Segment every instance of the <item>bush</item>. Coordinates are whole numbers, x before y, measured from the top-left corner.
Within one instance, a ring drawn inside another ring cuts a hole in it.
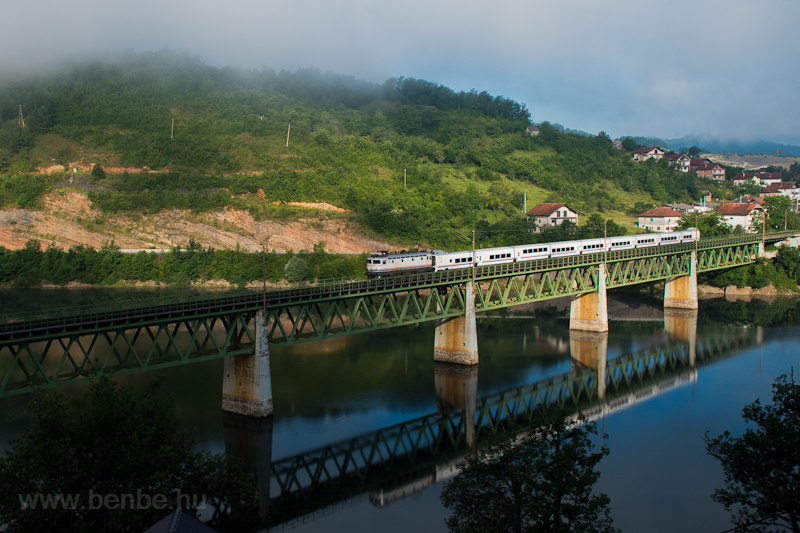
[[[308,273],[308,266],[305,260],[298,257],[294,257],[289,260],[284,268],[286,279],[290,282],[298,282],[304,280]]]

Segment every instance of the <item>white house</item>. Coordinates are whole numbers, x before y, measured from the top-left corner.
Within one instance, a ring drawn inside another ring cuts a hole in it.
[[[773,183],[761,189],[760,197],[783,195],[787,197],[794,203],[800,200],[800,189],[795,182],[782,182],[778,183]]]
[[[540,228],[547,226],[556,226],[568,221],[578,225],[579,214],[564,203],[542,203],[537,205],[526,213],[528,219],[533,219],[536,225],[536,231],[538,232]]]
[[[653,231],[662,232],[672,231],[677,227],[683,214],[669,207],[659,207],[637,215],[639,227],[645,229]]]
[[[733,186],[738,187],[743,186],[747,184],[751,184],[760,185],[760,181],[757,177],[756,172],[746,172],[744,173],[740,173],[734,176],[731,181]]]
[[[651,158],[657,160],[661,159],[665,155],[665,151],[660,148],[651,146],[647,147],[640,148],[632,152],[632,158],[636,161],[645,161]]]
[[[723,219],[727,223],[733,228],[740,226],[747,232],[751,232],[751,227],[756,213],[764,213],[763,208],[757,203],[724,203],[717,208],[716,212],[722,215]]]
[[[665,156],[670,163],[670,165],[677,171],[681,172],[688,173],[690,169],[691,158],[685,154],[673,154]]]

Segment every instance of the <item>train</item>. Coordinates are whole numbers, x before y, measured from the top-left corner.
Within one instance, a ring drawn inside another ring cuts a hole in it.
[[[481,249],[474,250],[474,265],[478,267],[483,266],[518,262],[621,250],[678,244],[697,241],[700,237],[699,229],[694,228],[678,231],[547,243],[541,243]],[[436,272],[453,269],[473,268],[473,250],[450,252],[437,250],[371,254],[367,259],[367,276],[373,278],[409,273]]]

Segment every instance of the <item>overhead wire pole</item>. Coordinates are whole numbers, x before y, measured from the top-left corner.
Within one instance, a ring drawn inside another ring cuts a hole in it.
[[[262,285],[263,305],[265,316],[264,314],[266,320],[266,271],[265,267],[266,249],[266,243],[262,243]]]
[[[476,271],[475,248],[475,229],[473,229],[472,232],[472,268],[473,272],[472,273],[472,278],[473,286],[475,285]]]
[[[473,228],[472,233],[472,273],[473,286],[475,281],[476,276],[475,265],[475,251],[476,247],[475,242],[475,230]],[[465,235],[457,230],[452,230],[468,240],[470,238]]]
[[[267,310],[266,301],[266,271],[265,267],[266,249],[266,243],[262,243],[262,250],[260,254],[256,250],[255,254],[259,256],[262,260],[262,300],[264,313],[266,318],[266,308]]]

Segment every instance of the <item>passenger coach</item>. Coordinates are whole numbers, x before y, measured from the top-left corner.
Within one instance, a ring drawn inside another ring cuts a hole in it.
[[[664,233],[652,233],[637,235],[512,246],[463,251],[449,252],[438,250],[433,251],[374,254],[367,259],[367,276],[378,277],[406,273],[440,271],[473,267],[473,261],[476,266],[484,266],[567,256],[609,252],[621,250],[669,245],[695,241],[699,239],[699,231],[696,227],[684,230]]]

